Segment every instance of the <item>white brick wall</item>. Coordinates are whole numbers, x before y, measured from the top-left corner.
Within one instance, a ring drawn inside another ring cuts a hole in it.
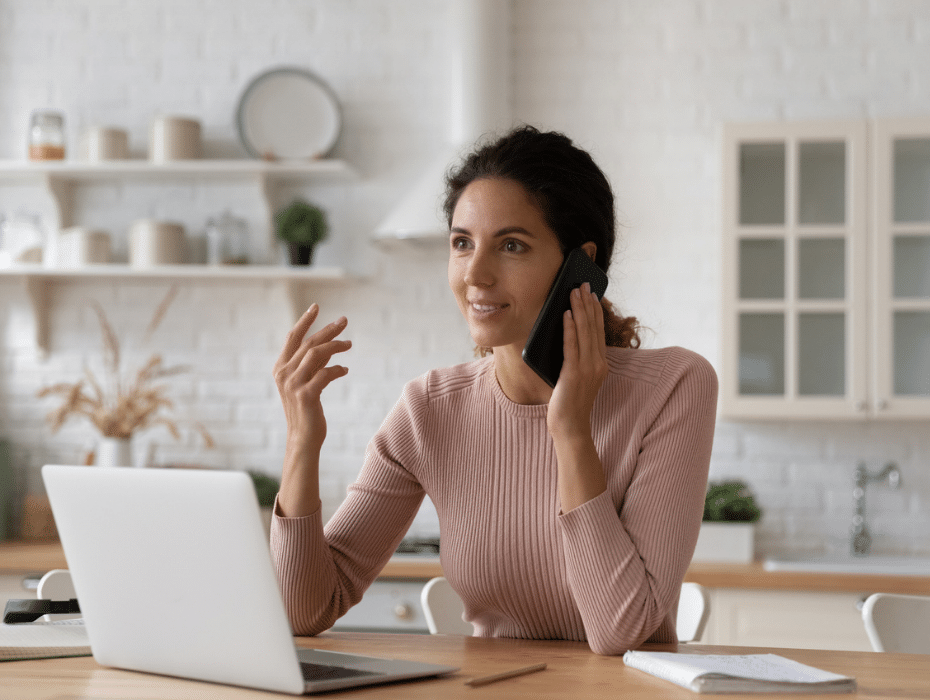
[[[311,290],[304,301],[319,300],[325,317],[349,316],[350,375],[326,391],[330,428],[322,487],[327,514],[335,508],[361,461],[365,446],[408,379],[429,367],[470,359],[472,346],[446,287],[443,248],[371,247],[369,234],[446,139],[449,125],[443,0],[157,0],[3,0],[0,4],[0,158],[22,158],[26,117],[33,107],[54,106],[66,111],[71,142],[89,125],[114,124],[129,129],[133,153],[144,155],[148,124],[156,112],[193,113],[203,121],[210,156],[239,156],[232,116],[239,95],[251,76],[272,65],[300,64],[322,75],[340,96],[345,125],[335,153],[357,168],[362,178],[346,187],[309,190],[330,211],[336,233],[318,254],[321,264],[344,264],[366,276],[360,283]],[[513,0],[513,113],[516,120],[564,130],[593,152],[614,183],[623,235],[613,270],[610,296],[650,327],[649,345],[681,344],[701,352],[720,368],[719,124],[762,119],[853,118],[930,113],[930,6],[922,0],[669,0]],[[930,550],[930,441],[922,423],[825,424],[721,423],[718,427],[711,477],[738,476],[751,481],[766,512],[759,543],[764,554],[790,547],[846,547],[853,469],[860,458],[875,469],[888,459],[897,459],[905,476],[901,493],[870,489],[868,506],[877,546]],[[174,384],[181,415],[206,422],[220,444],[215,451],[201,451],[193,435],[178,444],[159,431],[142,436],[136,448],[160,462],[189,461],[279,471],[284,439],[283,417],[269,372],[288,324],[286,299],[274,284],[186,284],[155,341],[168,360],[192,364],[196,370]],[[0,279],[0,433],[13,438],[28,488],[40,488],[35,469],[45,461],[73,461],[88,444],[87,430],[75,424],[50,437],[33,393],[42,384],[73,376],[97,356],[98,336],[86,300],[99,299],[126,335],[138,334],[164,283],[57,283],[53,290],[51,357],[39,362],[22,339],[28,320],[20,285]],[[180,217],[193,233],[224,206],[229,192],[191,182],[162,190],[105,183],[78,187],[76,218],[119,232],[136,215]],[[258,204],[246,187],[231,190],[238,212],[259,226]],[[0,212],[28,205],[23,191],[0,191]],[[414,526],[425,532],[436,526],[427,511]]]

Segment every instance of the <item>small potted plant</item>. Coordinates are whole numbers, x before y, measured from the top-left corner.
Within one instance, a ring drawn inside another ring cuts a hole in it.
[[[273,477],[257,470],[248,470],[248,473],[252,479],[266,532],[270,537],[270,527],[275,499],[280,487],[280,482]]]
[[[274,220],[277,237],[287,243],[291,265],[309,265],[312,261],[314,249],[319,243],[327,238],[329,231],[326,215],[320,208],[301,199],[297,199],[275,214]]]
[[[693,559],[693,561],[749,563],[754,559],[754,545],[755,523],[760,519],[762,512],[755,502],[754,496],[746,484],[739,480],[728,480],[719,482],[709,482],[707,491],[701,528]]]

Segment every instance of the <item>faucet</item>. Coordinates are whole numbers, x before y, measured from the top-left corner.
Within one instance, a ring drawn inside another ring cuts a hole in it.
[[[899,489],[901,478],[900,471],[894,462],[887,463],[879,473],[869,473],[864,463],[860,462],[857,466],[855,472],[855,485],[853,493],[855,508],[850,531],[851,537],[850,541],[851,553],[855,556],[864,556],[869,554],[872,539],[865,521],[865,496],[866,488],[869,482],[888,481],[889,487],[893,490]]]

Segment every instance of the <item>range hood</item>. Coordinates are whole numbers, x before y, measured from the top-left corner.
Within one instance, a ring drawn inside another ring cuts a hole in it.
[[[447,44],[450,48],[449,83],[451,87],[449,127],[447,145],[424,170],[412,187],[376,229],[375,236],[378,240],[394,239],[421,240],[441,239],[447,234],[447,228],[440,212],[446,171],[484,134],[509,127],[511,123],[509,86],[510,76],[511,0],[449,0],[446,26]]]

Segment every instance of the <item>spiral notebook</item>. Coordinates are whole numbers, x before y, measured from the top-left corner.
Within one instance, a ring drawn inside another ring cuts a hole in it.
[[[856,682],[854,678],[818,669],[775,654],[729,655],[712,655],[657,652],[627,651],[623,658],[625,665],[640,670],[698,693],[847,693],[856,691]]]
[[[81,656],[91,656],[91,651],[86,630],[82,620],[62,620],[54,622],[38,622],[23,624],[12,624],[0,623],[0,661]]]

